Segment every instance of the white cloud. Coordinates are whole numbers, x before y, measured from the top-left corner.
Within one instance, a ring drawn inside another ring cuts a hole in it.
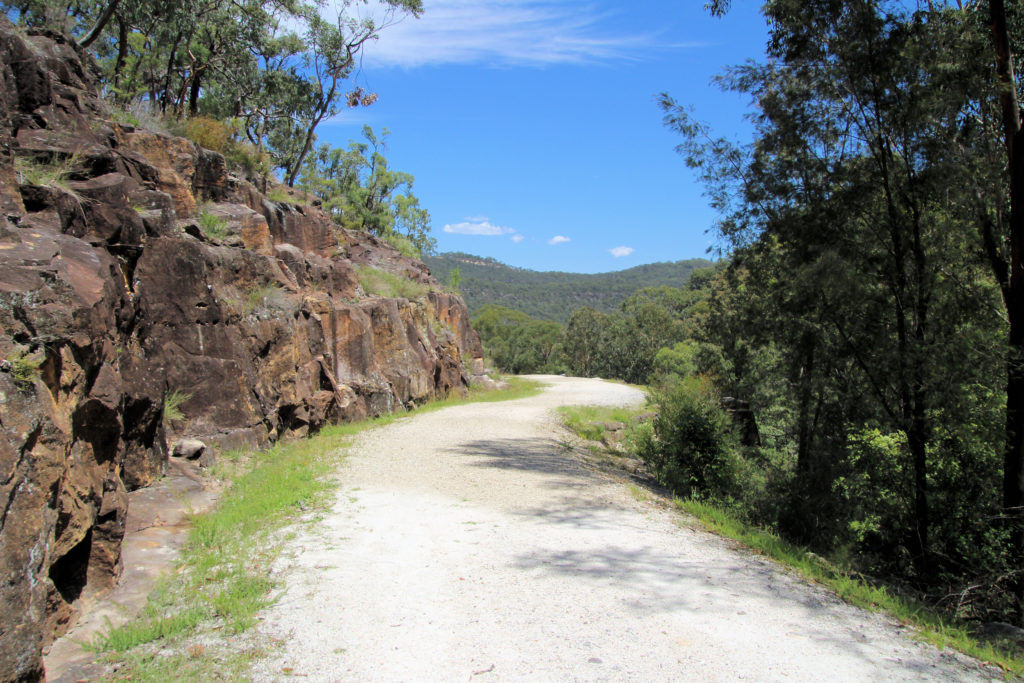
[[[631,254],[635,250],[631,247],[623,246],[619,246],[608,250],[610,254],[617,258],[627,256]]]
[[[487,218],[470,218],[462,222],[454,224],[446,224],[443,228],[443,232],[453,234],[492,236],[508,234],[514,234],[516,231],[512,228],[494,225]]]
[[[549,240],[548,239],[548,244],[553,245],[557,245],[562,243],[571,242],[570,238],[561,235],[557,235]]]
[[[536,66],[563,63],[589,63],[638,58],[657,43],[653,35],[623,35],[616,33],[616,17],[600,13],[587,3],[574,0],[425,0],[423,15],[418,19],[407,17],[383,29],[378,40],[364,47],[365,56],[375,64],[406,67],[443,64],[492,63]]]
[[[511,238],[512,241],[517,244],[521,242],[525,239],[523,235],[519,234],[514,234]]]

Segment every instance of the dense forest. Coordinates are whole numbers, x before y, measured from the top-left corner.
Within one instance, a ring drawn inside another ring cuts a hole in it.
[[[1024,136],[1014,55],[1024,39],[1024,7],[999,1],[925,4],[863,0],[771,0],[763,9],[771,30],[766,62],[730,67],[717,81],[723,88],[750,96],[755,104],[753,143],[742,145],[720,138],[686,104],[661,96],[666,125],[681,136],[680,152],[705,182],[709,199],[722,216],[714,231],[728,259],[679,288],[642,289],[611,313],[577,307],[562,330],[507,309],[485,307],[475,320],[497,363],[517,371],[540,368],[651,384],[659,417],[639,432],[632,446],[679,496],[711,499],[854,570],[882,578],[893,590],[912,592],[948,615],[969,620],[1021,622],[1024,599]],[[723,406],[738,400],[750,403],[758,424],[758,439],[741,439]],[[712,3],[711,12],[727,14],[727,3]]]
[[[494,260],[457,252],[425,255],[423,259],[437,278],[450,284],[452,271],[456,272],[459,291],[463,296],[471,313],[475,315],[486,305],[491,304],[518,311],[534,318],[566,324],[573,309],[586,306],[605,313],[612,313],[628,297],[639,289],[659,286],[682,287],[694,270],[710,266],[712,262],[702,259],[647,264],[619,271],[594,274],[543,272],[511,267]]]

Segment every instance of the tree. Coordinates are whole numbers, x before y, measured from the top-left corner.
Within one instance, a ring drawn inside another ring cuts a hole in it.
[[[863,0],[809,2],[775,0],[764,7],[771,26],[768,63],[734,68],[720,82],[754,97],[758,107],[756,142],[742,149],[716,138],[670,98],[663,99],[669,125],[684,135],[682,150],[711,186],[711,201],[725,213],[718,230],[734,251],[732,285],[744,295],[727,297],[732,341],[715,329],[724,362],[721,381],[769,396],[756,382],[774,378],[782,387],[771,400],[780,441],[795,452],[791,520],[800,525],[804,540],[833,543],[849,534],[889,559],[890,568],[928,583],[941,571],[959,571],[982,555],[965,556],[963,537],[987,537],[985,509],[992,511],[994,401],[988,388],[998,384],[991,359],[999,354],[998,292],[983,254],[990,250],[977,240],[979,216],[999,216],[1000,183],[978,188],[994,175],[989,155],[993,103],[983,87],[988,69],[977,7],[930,6],[916,11],[900,3]],[[883,444],[869,452],[897,461],[901,479],[884,525],[847,515],[867,514],[868,505],[843,510],[839,487],[865,460],[866,444]],[[971,470],[974,500],[965,500],[946,474]],[[977,441],[960,437],[968,431],[985,435]],[[854,532],[876,525],[874,536]],[[847,531],[835,524],[846,516]],[[992,238],[998,252],[998,227]]]
[[[346,150],[332,149],[323,145],[306,165],[300,186],[319,197],[335,222],[347,229],[367,231],[382,237],[402,236],[410,241],[419,251],[428,253],[434,249],[435,241],[430,235],[430,216],[412,192],[414,180],[412,175],[390,169],[384,156],[388,132],[385,128],[378,139],[371,127],[366,125],[362,131],[365,142],[351,142]]]

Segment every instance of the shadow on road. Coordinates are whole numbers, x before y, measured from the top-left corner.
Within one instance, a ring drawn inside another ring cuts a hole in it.
[[[506,439],[478,440],[463,444],[451,451],[460,455],[479,458],[473,466],[534,472],[553,475],[562,475],[579,481],[574,485],[581,486],[585,485],[593,478],[592,474],[564,454],[564,448],[553,439],[536,439]]]

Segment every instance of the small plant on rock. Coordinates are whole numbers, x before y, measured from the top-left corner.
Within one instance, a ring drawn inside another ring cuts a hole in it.
[[[205,210],[200,213],[199,220],[199,227],[203,234],[209,238],[217,240],[223,240],[228,236],[227,221]]]
[[[192,394],[180,392],[177,389],[166,392],[164,397],[163,414],[165,425],[177,420],[184,420],[184,415],[180,409],[180,406],[192,398]]]
[[[32,359],[26,354],[22,353],[8,359],[9,369],[12,380],[20,390],[26,390],[32,386],[36,378],[39,374],[40,361]]]

